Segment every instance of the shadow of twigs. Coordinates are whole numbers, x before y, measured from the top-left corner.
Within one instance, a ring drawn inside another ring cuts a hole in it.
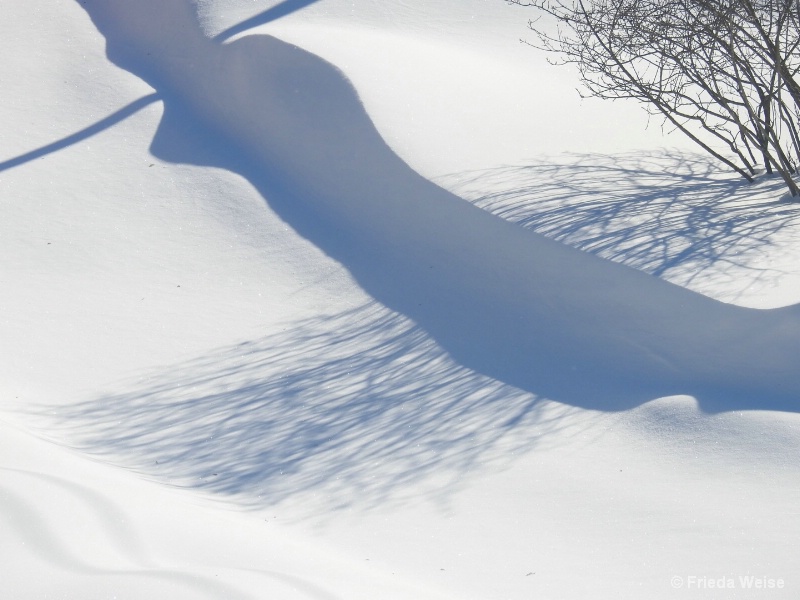
[[[304,8],[317,2],[319,0],[283,0],[277,4],[217,34],[213,39],[218,42],[222,42],[250,29],[279,19]]]
[[[400,500],[409,483],[431,483],[431,494],[451,490],[464,473],[533,447],[544,433],[552,433],[572,409],[552,403],[460,367],[406,319],[374,305],[297,323],[283,334],[233,346],[170,370],[159,370],[153,378],[124,393],[111,395],[59,410],[55,425],[64,428],[82,449],[174,485],[212,491],[245,506],[273,505],[303,492],[313,492],[334,507]]]
[[[777,233],[800,220],[800,204],[779,200],[783,193],[782,182],[777,179],[761,180],[756,188],[732,175],[720,172],[717,164],[705,156],[663,151],[612,155],[570,154],[561,162],[545,161],[535,165],[507,166],[470,173],[461,173],[443,177],[440,183],[494,214],[566,244],[649,273],[685,287],[703,291],[707,282],[729,287],[774,282],[782,273],[752,266],[772,248]]]

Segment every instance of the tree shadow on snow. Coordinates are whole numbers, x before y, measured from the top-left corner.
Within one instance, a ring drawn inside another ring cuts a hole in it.
[[[479,209],[415,173],[384,142],[347,79],[335,66],[308,52],[270,36],[252,35],[223,45],[204,37],[191,2],[177,0],[167,3],[86,0],[82,3],[106,39],[109,59],[155,86],[164,103],[164,117],[152,146],[153,153],[166,160],[224,167],[242,174],[258,188],[272,208],[298,232],[348,268],[360,285],[381,304],[414,320],[461,365],[517,387],[578,406],[620,411],[661,395],[689,393],[709,411],[749,408],[796,408],[800,387],[796,356],[800,353],[800,317],[797,307],[760,311],[724,304],[639,271],[560,244]],[[675,212],[675,201],[652,203],[642,185],[650,176],[642,167],[615,176],[634,190],[635,202],[605,201],[603,210],[589,209],[592,227],[604,230],[610,209],[616,223],[624,223],[637,203]],[[708,175],[683,171],[671,186],[690,199],[703,186],[718,198],[731,183],[712,184]],[[611,242],[636,257],[629,232],[618,227]],[[575,217],[557,207],[547,215],[536,215],[537,223],[548,217],[560,227]],[[566,168],[573,189],[582,172],[579,165]],[[731,236],[730,220],[722,222],[722,238]]]
[[[726,288],[729,301],[736,302],[744,288],[774,285],[784,273],[774,268],[756,266],[759,258],[768,257],[778,233],[800,223],[800,205],[782,200],[783,185],[775,178],[761,180],[756,187],[721,171],[715,162],[706,156],[664,151],[610,155],[588,154],[567,154],[559,160],[548,159],[535,164],[507,166],[443,176],[437,182],[493,214],[581,250],[649,273],[681,286],[702,291],[708,284]]]
[[[413,323],[374,304],[289,324],[284,333],[228,347],[171,369],[161,369],[132,383],[127,391],[59,409],[51,423],[54,429],[64,429],[79,448],[172,485],[212,492],[246,507],[272,505],[311,492],[333,508],[401,501],[410,483],[421,484],[434,498],[458,488],[460,478],[471,471],[502,466],[512,455],[549,443],[547,436],[562,428],[564,415],[572,413],[571,428],[581,421],[576,410],[510,387],[457,365]]]
[[[185,485],[198,485],[221,493],[280,501],[300,490],[329,490],[333,497],[348,498],[356,490],[376,500],[410,480],[441,472],[461,473],[502,447],[530,447],[537,427],[554,428],[541,396],[577,407],[607,411],[624,410],[664,395],[691,394],[706,412],[745,409],[797,410],[800,397],[800,315],[796,306],[762,312],[721,303],[610,259],[666,276],[680,266],[731,260],[732,248],[757,248],[794,214],[777,205],[760,215],[736,209],[726,217],[720,202],[735,186],[701,172],[676,174],[667,194],[642,165],[629,172],[608,166],[550,165],[498,172],[507,195],[474,194],[488,210],[480,209],[413,172],[383,141],[346,78],[332,64],[271,36],[249,36],[222,46],[204,37],[189,2],[85,0],[83,4],[107,40],[109,59],[152,84],[164,102],[164,116],[151,151],[164,160],[226,168],[245,176],[289,225],[343,265],[381,307],[294,324],[286,335],[226,349],[155,377],[123,394],[108,396],[61,413],[65,426],[83,433],[83,443],[95,452],[126,456],[125,462]],[[620,193],[563,208],[557,200],[601,174],[619,183]],[[684,228],[699,227],[676,247],[664,231]],[[531,190],[512,182],[533,173],[540,183]],[[548,239],[536,230],[566,241],[600,256]],[[711,204],[695,205],[693,197],[710,193]],[[545,202],[517,202],[530,191]]]

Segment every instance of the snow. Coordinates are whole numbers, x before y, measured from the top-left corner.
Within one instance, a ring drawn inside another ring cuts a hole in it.
[[[746,186],[655,126],[636,106],[579,99],[573,72],[550,66],[520,41],[531,13],[497,0],[380,3],[373,0],[202,0],[32,0],[2,6],[1,201],[0,444],[3,595],[18,598],[587,598],[714,598],[721,580],[727,597],[797,597],[798,479],[797,357],[800,349],[800,213],[773,179]],[[748,577],[758,577],[769,589],[748,589]]]

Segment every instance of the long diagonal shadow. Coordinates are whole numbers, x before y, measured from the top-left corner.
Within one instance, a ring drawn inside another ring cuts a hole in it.
[[[254,27],[268,23],[293,13],[319,1],[320,0],[283,0],[282,2],[221,32],[214,37],[214,41],[221,42],[227,40],[236,35]]]
[[[248,36],[223,46],[203,36],[191,2],[142,2],[88,0],[82,4],[106,38],[108,56],[119,65],[146,79],[165,99],[165,115],[152,151],[171,160],[226,166],[247,176],[286,223],[348,268],[360,285],[381,304],[414,320],[461,365],[520,388],[578,406],[618,411],[665,394],[692,394],[710,411],[740,408],[795,408],[800,394],[800,320],[797,306],[761,312],[724,304],[633,269],[570,248],[483,211],[418,175],[387,146],[365,111],[355,90],[337,68],[315,55],[270,36]],[[205,154],[176,142],[176,132],[191,130],[207,135]]]
[[[89,138],[109,128],[146,107],[162,99],[157,92],[143,97],[118,110],[101,120],[73,134],[39,148],[7,160],[0,162],[0,172],[19,166],[63,149]]]

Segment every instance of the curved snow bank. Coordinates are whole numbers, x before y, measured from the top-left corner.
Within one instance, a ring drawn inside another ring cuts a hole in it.
[[[100,597],[251,600],[266,597],[331,600],[346,598],[372,598],[377,588],[383,597],[398,599],[412,598],[445,599],[432,585],[425,588],[308,537],[272,518],[256,519],[195,502],[190,504],[165,487],[153,486],[124,471],[93,462],[0,420],[0,449],[3,459],[0,469],[0,534],[3,540],[0,551],[3,562],[3,589],[12,597],[28,599],[54,597],[72,600]]]
[[[351,85],[335,66],[302,49],[269,36],[250,36],[222,46],[204,37],[188,0],[136,2],[89,0],[83,4],[107,40],[109,58],[155,86],[166,103],[160,146],[169,138],[170,120],[193,118],[196,126],[212,130],[226,155],[220,162],[245,174],[290,225],[348,268],[363,288],[383,304],[414,319],[464,366],[525,389],[583,406],[617,410],[662,394],[694,393],[708,409],[785,407],[800,394],[796,357],[800,348],[800,319],[795,308],[759,311],[726,305],[626,267],[577,251],[486,213],[418,175],[389,148],[375,128]],[[183,155],[171,159],[198,162],[197,156]]]

